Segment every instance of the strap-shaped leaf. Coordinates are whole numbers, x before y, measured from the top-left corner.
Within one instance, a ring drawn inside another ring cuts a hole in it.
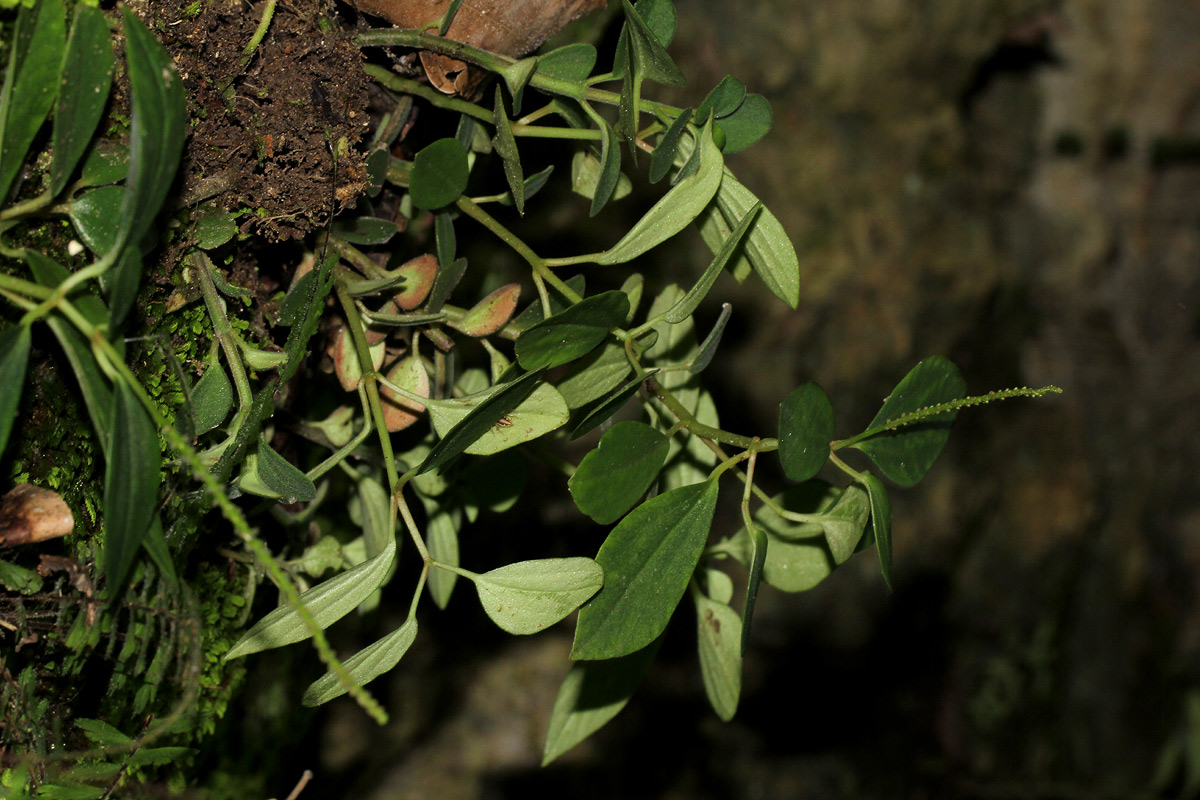
[[[31,344],[31,334],[28,325],[0,331],[0,456],[4,452],[16,415],[23,388]]]
[[[885,477],[904,487],[915,485],[929,470],[949,438],[950,429],[957,412],[951,411],[918,419],[910,423],[892,427],[888,425],[922,409],[962,398],[967,388],[957,367],[945,357],[935,356],[919,362],[893,390],[865,432],[869,437],[852,445],[872,459]]]
[[[18,13],[10,49],[4,84],[0,94],[0,205],[5,200],[29,148],[52,106],[59,87],[59,79],[66,39],[64,5],[60,2],[39,2],[32,5],[23,4]]]
[[[669,449],[669,440],[665,435],[647,424],[634,421],[624,421],[613,425],[601,438],[596,448],[584,457],[567,485],[578,508],[599,524],[610,524],[625,514],[648,489],[664,463]]]
[[[661,640],[657,640],[650,645],[624,657],[598,661],[576,662],[571,668],[560,687],[549,722],[542,763],[543,767],[585,739],[617,715],[625,706],[641,682],[646,669],[656,653]]]
[[[562,311],[532,325],[523,332],[517,340],[515,350],[519,362],[525,370],[549,369],[568,363],[589,353],[603,342],[611,331],[623,323],[629,309],[628,297],[624,292],[613,290],[586,298]]]
[[[103,14],[96,8],[80,3],[77,7],[68,40],[52,137],[53,158],[50,173],[50,192],[56,196],[63,189],[90,142],[107,103],[114,67],[110,33]]]
[[[313,587],[301,594],[300,599],[320,629],[325,629],[354,609],[383,583],[394,561],[396,546],[392,541],[381,554]],[[296,610],[285,604],[266,615],[239,639],[225,656],[227,660],[301,641],[310,637],[311,633]]]
[[[649,173],[649,178],[652,183],[656,183],[668,173],[674,162],[682,136],[692,118],[692,109],[686,108],[678,115],[663,134],[651,155]]]
[[[161,452],[155,426],[131,389],[119,380],[114,387],[112,416],[113,430],[107,465],[104,498],[105,531],[104,550],[104,569],[110,593],[118,592],[140,548],[154,517],[158,498]]]
[[[749,636],[758,591],[769,546],[769,540],[767,534],[761,529],[753,525],[748,531],[751,548],[749,561],[746,591],[741,620],[741,632],[740,653],[744,655],[748,646]]]
[[[599,126],[601,137],[600,170],[592,194],[592,200],[588,216],[595,217],[614,195],[621,177],[621,151],[614,131],[607,121],[599,118]]]
[[[674,324],[681,323],[691,315],[700,304],[731,257],[740,246],[744,237],[763,207],[760,201],[754,205],[741,219],[695,284],[677,303],[668,310],[664,318],[668,322]]]
[[[511,634],[521,635],[537,633],[564,618],[597,592],[603,583],[603,571],[594,560],[576,557],[518,562],[476,576],[474,580],[479,599],[486,613],[499,627]]]
[[[343,665],[356,684],[362,686],[394,668],[414,642],[418,631],[418,625],[415,617],[409,617],[401,627],[378,640],[344,661]],[[334,673],[328,672],[307,688],[302,699],[303,704],[310,707],[320,705],[344,694],[347,690]]]
[[[808,382],[792,390],[780,405],[778,429],[779,443],[778,453],[785,475],[791,480],[799,482],[805,481],[815,476],[828,459],[830,452],[830,444],[834,434],[834,411],[825,392],[817,383]]]
[[[610,418],[628,402],[638,390],[644,380],[657,372],[657,368],[641,374],[620,388],[602,402],[589,410],[586,415],[573,429],[570,437],[572,441],[581,437],[602,424]]]
[[[699,139],[700,164],[696,172],[678,183],[659,200],[626,234],[618,243],[608,250],[586,258],[602,265],[608,265],[628,262],[680,232],[704,211],[722,184],[723,158],[712,138],[712,130],[710,122],[702,129]],[[748,205],[737,217],[738,219],[751,209]]]
[[[871,511],[871,522],[878,554],[882,576],[888,588],[892,589],[891,573],[892,569],[892,541],[891,537],[892,515],[890,500],[885,486],[878,478],[869,473],[863,473],[861,480],[869,492]]]
[[[742,664],[742,620],[731,607],[695,592],[693,596],[696,604],[698,649],[702,677],[708,699],[720,719],[728,722],[735,714],[740,696]]]
[[[426,540],[430,557],[443,564],[455,567],[459,566],[458,528],[461,521],[461,513],[447,509],[439,509],[431,514],[427,527]],[[430,595],[439,608],[446,608],[459,575],[448,570],[434,568],[429,574],[427,586]]]
[[[514,203],[519,214],[523,215],[524,211],[525,194],[524,175],[519,153],[508,116],[504,108],[501,88],[497,85],[495,89],[494,114],[496,133],[492,141],[497,152],[501,155],[504,171]]]
[[[601,591],[581,609],[572,651],[572,659],[587,660],[613,658],[629,654],[648,645],[662,633],[686,589],[704,546],[710,528],[718,494],[716,480],[681,487],[652,498],[633,510],[611,532],[597,554],[596,560],[604,570],[605,584]]]

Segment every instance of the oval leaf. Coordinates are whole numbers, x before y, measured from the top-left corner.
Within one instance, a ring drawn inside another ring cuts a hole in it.
[[[629,309],[628,297],[624,292],[614,290],[586,298],[560,312],[532,325],[521,334],[516,343],[516,355],[521,366],[527,370],[557,367],[584,356],[601,344],[612,330],[623,323]]]
[[[599,524],[610,524],[625,514],[648,489],[664,463],[669,449],[669,438],[643,422],[625,421],[613,425],[601,438],[596,448],[587,454],[568,483],[571,494],[579,509]]]
[[[316,487],[306,475],[276,452],[267,444],[260,440],[256,449],[246,460],[246,469],[238,484],[243,490],[266,497],[279,499],[286,503],[310,501],[316,497]]]
[[[741,652],[742,624],[740,617],[730,606],[713,600],[697,593],[695,597],[697,617],[697,632],[700,667],[707,696],[717,716],[725,722],[733,718],[737,708],[741,686],[742,656]]]
[[[772,124],[772,114],[769,103],[761,94],[748,94],[734,113],[718,121],[717,126],[725,135],[725,142],[721,149],[724,154],[733,154],[748,148],[768,133]]]
[[[456,201],[466,189],[469,175],[469,166],[466,151],[456,138],[442,138],[428,145],[415,155],[410,180],[409,189],[414,205],[426,209],[439,209]]]
[[[394,668],[415,640],[418,628],[416,617],[410,617],[401,627],[373,643],[344,661],[343,665],[357,685],[362,686]],[[320,705],[346,693],[346,688],[334,673],[328,672],[308,687],[302,698],[303,705],[310,707]]]
[[[104,569],[110,591],[117,591],[132,565],[155,515],[158,497],[161,453],[157,431],[146,411],[123,381],[117,381],[113,394],[113,431],[107,465],[104,498],[105,528]]]
[[[950,429],[957,412],[950,411],[889,430],[885,430],[853,445],[867,455],[887,478],[902,486],[914,486],[927,473],[949,438]],[[935,356],[922,361],[905,376],[892,392],[868,427],[868,431],[927,407],[959,399],[965,395],[965,384],[957,367],[945,357]]]
[[[354,609],[381,585],[393,563],[396,547],[393,540],[379,555],[311,588],[299,596],[300,600],[310,613],[318,628],[325,629]],[[296,610],[285,604],[266,615],[239,639],[225,656],[227,660],[304,640],[312,635]]]
[[[231,409],[233,401],[233,387],[224,370],[215,358],[210,363],[192,391],[191,397],[194,426],[197,435],[207,432],[223,422]]]
[[[568,81],[581,83],[589,77],[597,59],[597,51],[593,45],[580,42],[558,48],[538,57],[536,73]]]
[[[603,583],[603,571],[595,561],[585,558],[565,558],[536,560],[514,563],[477,576],[475,582],[480,601],[486,613],[498,626],[507,632],[520,635],[536,633],[564,618],[597,592]]]
[[[436,561],[449,566],[459,566],[458,525],[462,515],[443,509],[431,514],[427,527],[426,538],[430,557]],[[436,605],[445,610],[459,576],[455,573],[448,570],[435,568],[429,573],[427,588]]]
[[[596,560],[604,571],[605,584],[602,590],[581,609],[571,655],[573,659],[586,660],[613,658],[629,654],[648,645],[662,633],[682,596],[703,549],[712,521],[718,493],[716,480],[681,487],[651,499],[629,513],[609,535],[597,554]]]
[[[801,482],[813,478],[830,456],[830,444],[834,434],[834,412],[826,394],[820,386],[812,381],[795,388],[780,405],[778,434],[779,438],[778,454],[785,474],[790,480]]]
[[[717,119],[727,117],[737,111],[746,99],[747,95],[745,85],[735,77],[727,75],[713,88],[697,108],[696,117],[700,120],[707,120],[710,113]]]

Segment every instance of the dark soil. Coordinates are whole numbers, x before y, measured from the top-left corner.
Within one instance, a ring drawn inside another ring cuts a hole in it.
[[[191,131],[182,167],[184,196],[191,202],[208,199],[229,211],[244,212],[239,221],[242,231],[276,241],[300,237],[321,227],[364,188],[366,172],[357,146],[369,127],[367,84],[358,49],[316,3],[279,3],[266,37],[247,60],[244,52],[261,18],[262,6],[222,0],[200,3],[177,0],[157,0],[141,10],[175,60],[187,91]],[[334,149],[341,149],[335,164]]]

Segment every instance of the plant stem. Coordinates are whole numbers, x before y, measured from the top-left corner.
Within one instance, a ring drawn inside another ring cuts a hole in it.
[[[255,32],[249,42],[244,49],[243,66],[247,63],[265,36],[269,29],[275,10],[276,4],[276,0],[266,0],[262,16]]]

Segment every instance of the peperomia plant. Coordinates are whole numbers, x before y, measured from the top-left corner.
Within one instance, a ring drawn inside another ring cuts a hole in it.
[[[694,607],[700,668],[711,705],[723,720],[737,711],[742,659],[761,582],[791,593],[814,587],[854,553],[875,546],[884,582],[891,582],[891,509],[882,477],[907,488],[922,480],[943,447],[959,409],[995,399],[1055,391],[1016,389],[969,398],[955,365],[940,356],[921,361],[898,385],[863,432],[838,439],[830,400],[810,382],[781,398],[778,428],[755,435],[727,430],[701,377],[721,341],[731,307],[697,325],[720,274],[756,278],[781,301],[795,308],[801,297],[798,259],[779,221],[730,171],[725,157],[753,144],[771,129],[769,105],[732,76],[722,80],[693,110],[647,100],[645,85],[684,83],[667,50],[676,24],[671,0],[623,1],[624,24],[610,71],[597,73],[597,49],[581,42],[523,58],[500,56],[433,33],[396,29],[360,31],[353,40],[366,51],[400,47],[453,58],[499,77],[484,103],[435,91],[410,73],[368,62],[365,68],[387,102],[364,155],[344,137],[329,137],[330,168],[361,157],[368,173],[356,206],[308,241],[285,293],[265,311],[266,335],[249,342],[242,314],[257,301],[224,270],[247,235],[237,220],[247,210],[189,204],[170,194],[186,132],[185,90],[164,49],[129,10],[122,13],[130,103],[127,147],[97,134],[114,69],[105,14],[81,3],[68,28],[60,0],[39,0],[16,15],[0,107],[0,200],[0,253],[21,263],[26,274],[0,274],[0,295],[23,315],[0,334],[0,452],[16,419],[34,324],[46,323],[67,355],[106,461],[101,564],[108,597],[119,597],[141,549],[166,576],[189,557],[190,540],[165,536],[160,516],[164,449],[202,485],[205,508],[218,505],[253,562],[280,588],[283,603],[252,626],[225,655],[228,660],[311,638],[328,670],[302,696],[312,706],[348,692],[381,723],[387,716],[363,686],[394,667],[417,639],[422,599],[444,608],[461,579],[473,585],[484,613],[506,632],[521,635],[543,631],[578,610],[570,670],[557,697],[543,754],[547,763],[601,727],[627,703],[685,595]],[[461,567],[459,533],[485,509],[504,513],[527,484],[526,449],[558,465],[578,511],[611,530],[596,555],[523,561],[476,572]],[[123,335],[147,259],[172,240],[178,286],[204,308],[212,333],[198,380],[183,382],[178,414],[152,397],[124,359]],[[549,168],[527,175],[521,144],[546,139],[576,141],[569,181],[594,216],[628,191],[634,169],[665,187],[658,201],[609,247],[590,253],[539,253],[513,231],[513,216],[538,214],[538,192],[556,177]],[[339,662],[322,632],[356,608],[373,606],[394,574],[398,552],[410,545],[422,561],[403,624],[371,645]],[[478,267],[459,254],[457,241],[486,230],[528,266],[526,278],[463,301],[458,281]],[[658,287],[638,270],[649,252],[694,227],[713,253],[687,286]],[[307,529],[328,497],[348,498],[349,525],[333,523],[295,560],[270,551],[251,523]],[[11,236],[46,215],[66,215],[89,255],[72,270],[44,250],[13,245]],[[454,116],[453,128],[405,158],[414,105],[437,106]],[[301,393],[328,393],[322,351],[347,402],[304,419]],[[24,157],[50,116],[50,159],[22,178]],[[713,531],[721,486],[740,497],[740,523]],[[429,252],[407,253],[396,222],[431,230]],[[761,487],[756,466],[776,456],[791,487]],[[558,445],[586,436],[596,443],[577,465],[551,454]],[[620,288],[588,293],[589,270],[621,276]],[[736,601],[728,567],[746,570],[745,593]],[[270,25],[275,3],[267,2],[250,52]],[[838,486],[816,477],[829,464],[844,477]],[[439,26],[445,34],[460,3],[451,3]],[[855,469],[843,459],[853,449],[869,465]],[[331,568],[340,572],[302,591],[307,581]],[[521,288],[532,287],[535,300],[520,310]]]

